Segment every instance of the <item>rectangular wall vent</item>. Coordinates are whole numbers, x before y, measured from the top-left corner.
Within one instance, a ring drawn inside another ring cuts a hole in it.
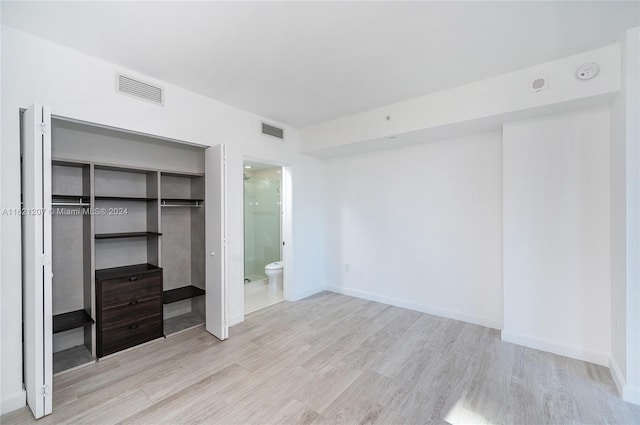
[[[276,127],[265,123],[262,123],[262,134],[265,134],[283,140],[284,138],[284,130],[281,128]]]
[[[141,99],[160,105],[164,105],[164,92],[162,88],[118,73],[116,74],[117,88],[117,92],[123,94]]]

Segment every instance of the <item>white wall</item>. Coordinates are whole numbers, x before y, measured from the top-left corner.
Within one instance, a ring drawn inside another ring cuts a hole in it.
[[[5,345],[5,337],[11,333],[11,328],[4,318],[2,301],[0,301],[0,365],[3,364]],[[23,394],[20,392],[11,399],[8,398],[6,403],[8,408],[12,410],[23,403]],[[4,406],[3,387],[4,377],[3,368],[0,366],[0,415],[4,411],[3,406]],[[12,290],[6,291],[3,282],[3,273],[0,271],[0,300],[3,300]],[[0,81],[2,81],[3,72],[2,61],[2,46],[3,42],[2,31],[0,31]],[[0,213],[5,205],[3,194],[2,186],[3,177],[0,171]],[[0,264],[2,264],[3,256],[3,235],[2,225],[0,225]],[[4,91],[2,83],[0,86],[0,99],[2,99]],[[2,164],[2,150],[0,147],[0,164]],[[0,118],[0,135],[2,134],[2,121]],[[2,116],[2,102],[0,102],[0,117]],[[0,20],[2,13],[2,9],[0,6]],[[4,220],[2,216],[0,216],[0,220]],[[14,406],[11,404],[13,399]]]
[[[298,298],[321,289],[324,284],[324,239],[323,218],[323,162],[299,154],[299,135],[296,129],[285,127],[286,142],[260,135],[260,122],[263,118],[163,82],[157,82],[166,89],[166,105],[162,107],[115,94],[115,71],[121,71],[136,76],[134,72],[7,27],[2,26],[2,140],[1,149],[2,197],[3,207],[16,208],[20,207],[19,178],[19,108],[26,108],[35,101],[50,105],[54,114],[77,119],[207,145],[228,144],[228,186],[229,298],[231,323],[243,320],[242,203],[242,162],[245,155],[291,165],[294,186],[293,201],[294,226],[291,247],[296,266],[293,276],[294,289],[292,298]],[[0,304],[2,311],[2,346],[0,398],[3,411],[23,405],[21,335],[20,217],[2,217],[2,297]],[[147,82],[154,80],[141,75]]]
[[[627,87],[627,145],[629,149],[627,156],[628,165],[627,184],[628,195],[627,214],[629,218],[627,253],[627,263],[629,270],[626,295],[627,361],[627,381],[623,395],[626,400],[640,405],[640,255],[640,118],[640,63],[640,28],[635,28],[628,31],[626,35],[626,46],[627,50],[625,74]]]
[[[640,86],[638,80],[640,72],[640,27],[627,31],[622,50],[622,73],[621,90],[612,103],[611,108],[611,224],[612,228],[611,317],[612,350],[611,357],[611,369],[618,388],[625,400],[640,404],[640,311],[640,175],[640,147],[639,110]]]
[[[578,106],[582,107],[606,100],[619,90],[620,80],[620,45],[616,44],[486,79],[428,95],[311,126],[301,129],[304,152],[324,156],[383,147],[390,147],[406,143],[416,143],[459,135],[476,133],[481,130],[498,126],[505,120],[528,118],[537,114],[554,113],[560,110]],[[575,79],[575,71],[581,64],[596,61],[600,66],[599,76],[587,82]],[[548,76],[549,90],[533,93],[529,91],[530,80],[542,75]],[[392,135],[399,136],[390,142],[387,137]]]
[[[505,124],[503,132],[503,174],[504,325],[502,335],[504,340],[608,366],[610,350],[610,261],[609,110],[606,106]]]
[[[502,325],[502,280],[501,133],[493,132],[461,138],[436,141],[408,147],[327,160],[327,184],[328,220],[326,226],[331,233],[327,245],[327,263],[329,290],[497,328]]]
[[[626,374],[626,329],[625,322],[626,316],[627,234],[627,213],[626,209],[627,201],[627,141],[626,137],[627,129],[627,118],[626,113],[627,95],[626,91],[627,87],[626,78],[621,78],[621,89],[612,102],[610,109],[610,158],[611,164],[610,168],[611,176],[610,184],[611,196],[611,336],[612,340],[611,353],[612,375],[617,382],[619,389],[622,393]],[[626,43],[622,43],[622,71],[626,69]]]
[[[326,236],[332,232],[325,228],[326,205],[330,202],[326,198],[326,175],[324,163],[320,164],[311,158],[307,158],[296,162],[291,167],[292,176],[296,176],[292,182],[293,197],[296,204],[292,216],[294,235],[292,242],[294,247],[293,254],[293,266],[295,275],[302,274],[305,280],[305,286],[297,285],[293,300],[300,299],[325,289],[326,283],[325,254],[326,250]],[[322,179],[315,178],[311,172],[305,172],[306,169],[323,175]],[[311,249],[298,249],[297,246],[307,246],[316,247],[315,251]],[[305,211],[304,215],[298,211]],[[285,270],[285,280],[287,275]]]

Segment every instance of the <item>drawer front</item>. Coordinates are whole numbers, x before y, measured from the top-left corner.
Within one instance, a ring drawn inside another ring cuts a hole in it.
[[[128,305],[131,303],[139,302],[146,299],[162,296],[162,279],[161,275],[144,275],[142,276],[131,276],[127,278],[113,279],[101,281],[99,290],[100,294],[101,304],[98,308],[105,308]]]
[[[109,308],[103,308],[101,312],[100,319],[99,328],[105,331],[110,329],[132,324],[140,320],[150,317],[161,315],[163,307],[161,297],[153,297],[155,298],[131,301],[127,304]]]
[[[108,355],[116,352],[163,336],[163,324],[161,315],[157,315],[134,321],[128,324],[124,324],[102,331],[98,349],[100,357]]]

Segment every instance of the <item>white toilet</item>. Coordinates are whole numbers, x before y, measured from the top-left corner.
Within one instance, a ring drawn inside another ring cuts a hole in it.
[[[265,267],[265,273],[268,278],[268,290],[271,291],[281,290],[283,283],[283,261],[277,261],[267,264]]]

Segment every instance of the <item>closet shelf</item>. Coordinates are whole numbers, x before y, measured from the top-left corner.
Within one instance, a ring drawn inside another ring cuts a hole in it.
[[[159,199],[156,197],[151,198],[149,197],[138,197],[116,196],[95,196],[96,201],[97,200],[104,200],[125,201],[156,201]]]
[[[86,201],[90,200],[88,195],[76,194],[52,194],[52,199],[83,199],[81,200]]]
[[[102,239],[109,239],[124,238],[147,237],[159,236],[163,233],[153,232],[124,232],[120,233],[107,233],[95,234],[95,240]]]
[[[95,322],[88,313],[84,310],[78,310],[70,312],[59,314],[53,316],[53,334],[93,324]]]
[[[192,285],[183,287],[169,290],[163,292],[163,303],[168,304],[191,298],[206,294],[204,290]]]

